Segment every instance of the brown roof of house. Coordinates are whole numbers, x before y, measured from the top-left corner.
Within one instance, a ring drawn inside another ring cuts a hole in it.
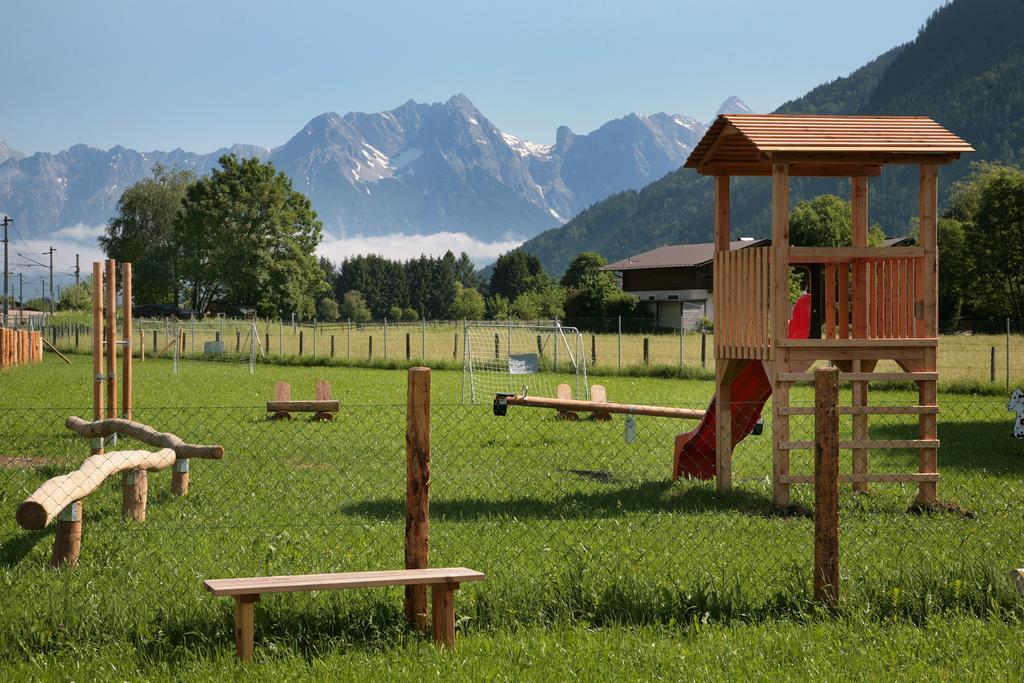
[[[600,270],[609,271],[621,271],[628,270],[699,266],[711,262],[714,254],[714,243],[700,243],[696,244],[670,245],[661,247],[606,265]],[[740,249],[752,247],[769,245],[771,241],[766,239],[732,241],[729,249]]]
[[[828,163],[916,163],[923,157],[934,163],[946,163],[974,150],[969,144],[928,117],[892,116],[837,116],[770,114],[723,114],[717,118],[691,153],[684,166],[695,169],[708,164],[770,165],[773,161],[800,156]]]

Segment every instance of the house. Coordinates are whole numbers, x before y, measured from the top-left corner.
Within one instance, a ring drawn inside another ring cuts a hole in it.
[[[682,319],[685,329],[693,329],[705,318],[713,318],[713,276],[712,271],[714,243],[706,243],[664,246],[603,266],[602,270],[614,272],[620,280],[622,290],[638,297],[642,307],[652,314],[660,327],[678,328]],[[732,250],[771,245],[771,240],[744,238],[730,244]]]

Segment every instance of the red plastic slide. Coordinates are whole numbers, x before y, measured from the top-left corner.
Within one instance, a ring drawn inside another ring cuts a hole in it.
[[[688,433],[678,435],[675,440],[673,478],[681,476],[699,479],[712,479],[716,473],[716,402],[713,398],[704,417],[696,428]],[[751,433],[760,419],[764,404],[771,395],[772,387],[761,362],[753,361],[731,382],[732,445],[734,446]],[[788,326],[788,337],[792,339],[804,339],[809,336],[810,322],[810,294],[803,294],[795,304]]]

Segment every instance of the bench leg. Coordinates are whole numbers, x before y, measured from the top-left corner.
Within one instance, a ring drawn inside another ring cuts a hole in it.
[[[432,586],[432,598],[433,630],[434,640],[445,647],[453,647],[455,642],[455,624],[454,597],[457,585],[440,584]]]
[[[235,595],[235,632],[236,652],[240,661],[248,661],[252,658],[254,643],[254,605],[260,598],[259,594],[252,595]]]

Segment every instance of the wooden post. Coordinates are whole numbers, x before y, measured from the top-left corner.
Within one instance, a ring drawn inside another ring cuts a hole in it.
[[[930,164],[920,166],[920,193],[919,234],[920,246],[924,247],[923,272],[923,297],[924,305],[923,336],[927,338],[938,338],[938,260],[937,237],[938,187],[938,166]],[[919,472],[929,474],[937,473],[937,448],[919,448]],[[937,416],[933,414],[921,414],[919,418],[919,439],[937,439]],[[920,405],[937,405],[936,381],[923,381],[918,383]],[[924,505],[935,503],[937,495],[937,482],[919,482],[918,503]],[[925,349],[924,371],[934,373],[937,369],[937,347],[929,347]]]
[[[853,339],[864,339],[868,337],[868,316],[869,274],[867,266],[862,260],[858,259],[853,262]],[[851,180],[851,199],[852,247],[866,247],[868,231],[868,178],[864,176],[853,176]]]
[[[303,353],[303,330],[299,330],[298,350],[298,354],[300,357]]]
[[[122,355],[122,418],[132,420],[133,355],[132,348],[133,331],[132,280],[132,263],[122,263],[122,304],[123,320],[122,336],[125,343],[125,348]],[[122,476],[122,515],[140,523],[145,521],[148,489],[148,473],[145,469],[125,471]]]
[[[785,164],[773,164],[771,213],[772,219],[772,236],[770,274],[771,279],[770,312],[770,337],[773,343],[786,339],[789,313],[788,290],[789,264],[789,166]],[[773,356],[773,463],[773,497],[776,505],[784,507],[790,505],[790,484],[781,480],[789,474],[789,450],[782,448],[784,442],[788,440],[789,418],[780,409],[789,405],[789,384],[780,382],[778,376],[788,370],[788,357],[785,350],[774,344],[772,348]]]
[[[104,399],[105,365],[104,358],[103,335],[104,308],[103,287],[104,275],[101,262],[93,262],[93,313],[92,340],[93,362],[93,420],[101,420],[105,418]],[[94,439],[90,453],[95,454],[103,453],[103,439]]]
[[[177,459],[173,467],[171,478],[171,490],[172,494],[180,496],[187,495],[189,487],[189,468],[190,459]]]
[[[64,565],[75,567],[79,558],[82,532],[82,501],[75,501],[69,505],[60,513],[56,524],[55,537],[51,558],[51,565],[58,568]]]
[[[117,362],[116,289],[116,261],[109,259],[105,261],[106,275],[104,284],[106,325],[105,331],[107,407],[107,417],[112,418],[118,417],[117,410],[118,403],[116,374]]]
[[[158,332],[155,328],[152,332],[152,345],[154,357],[158,355]]]
[[[596,365],[596,335],[592,334],[591,339],[591,357],[592,365]]]
[[[458,355],[458,343],[459,335],[457,332],[454,334],[453,355],[453,359],[457,359]]]
[[[649,338],[645,337],[643,339],[643,362],[644,366],[649,365]]]
[[[726,374],[729,364],[729,358],[719,356],[716,351],[715,359],[716,385],[715,389],[716,415],[716,486],[718,491],[723,492],[731,487],[732,426],[731,413],[731,388]],[[714,179],[714,231],[715,253],[730,251],[730,176],[720,175]],[[713,278],[714,313],[716,329],[729,313],[726,303],[727,299],[719,274],[715,271]]]
[[[411,340],[410,333],[407,332],[405,336],[405,357],[407,361],[411,359]]]
[[[369,334],[368,339],[368,360],[372,360],[373,356],[373,336]]]
[[[421,569],[429,566],[429,487],[431,444],[430,404],[431,400],[431,370],[425,367],[415,367],[408,370],[406,443],[407,456],[406,524],[405,541],[405,569]],[[427,602],[426,587],[419,585],[405,587],[405,612],[407,620],[419,630],[426,631]]]
[[[990,363],[990,382],[995,383],[996,379],[996,350],[995,346],[991,346]]]
[[[869,397],[869,383],[865,381],[853,381],[851,385],[852,402],[853,407],[863,407],[868,405]],[[868,414],[858,413],[852,416],[853,434],[854,441],[863,441],[869,438]],[[862,448],[857,448],[852,450],[852,470],[854,475],[866,475],[868,471],[868,464],[869,450]],[[852,360],[851,368],[853,372],[862,372],[869,371],[866,363],[859,359]],[[852,486],[854,491],[863,493],[869,491],[869,484],[865,482],[854,482]]]
[[[235,627],[236,653],[239,660],[244,661],[250,661],[252,657],[254,644],[254,604],[259,601],[260,595],[254,595],[235,595]]]
[[[335,337],[332,333],[332,335],[330,335],[330,357],[334,358],[335,354]]]
[[[443,647],[452,648],[455,643],[455,622],[454,595],[457,585],[437,584],[431,586],[432,590],[433,636],[435,641]]]
[[[814,593],[815,599],[833,607],[839,602],[839,418],[838,400],[839,370],[835,368],[819,368],[814,371],[815,381],[815,506]]]
[[[494,345],[495,359],[500,359],[500,338],[498,333],[495,333],[494,338]]]

